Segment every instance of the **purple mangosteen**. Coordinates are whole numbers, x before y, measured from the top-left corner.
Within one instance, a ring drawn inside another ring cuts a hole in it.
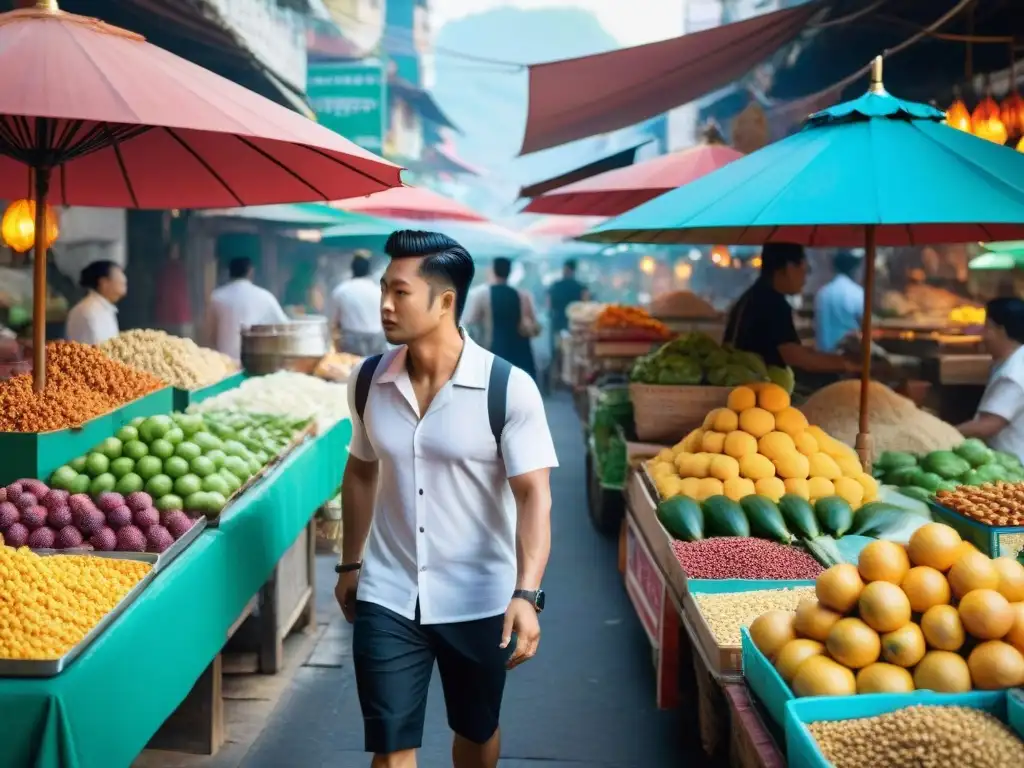
[[[125,502],[132,511],[136,512],[153,506],[153,498],[147,493],[140,491],[129,494]]]
[[[72,525],[67,525],[57,532],[55,540],[55,546],[59,549],[72,549],[82,547],[84,540],[82,533],[77,528]]]
[[[10,526],[4,534],[4,541],[8,546],[17,548],[26,545],[29,535],[28,529],[21,522],[16,522]]]
[[[28,537],[27,542],[29,547],[33,549],[50,549],[54,548],[56,537],[55,531],[47,527],[40,527],[32,530]]]
[[[45,526],[47,522],[48,512],[44,507],[37,505],[28,508],[21,508],[21,521],[30,531]],[[21,498],[25,498],[29,494],[24,494]]]
[[[121,506],[125,505],[125,499],[122,494],[114,492],[105,492],[100,494],[97,500],[98,508],[106,514]]]
[[[51,489],[39,499],[41,504],[51,510],[57,507],[70,507],[69,501],[70,495],[68,491],[59,489]]]
[[[117,547],[117,538],[116,534],[111,528],[104,526],[92,534],[89,539],[89,542],[96,551],[114,551]]]
[[[121,528],[132,523],[132,512],[127,506],[123,505],[106,514],[106,523],[116,531]]]
[[[140,552],[145,552],[147,544],[146,537],[139,528],[128,523],[117,531],[117,551]]]
[[[47,519],[47,524],[55,530],[59,530],[66,526],[72,524],[72,514],[69,507],[65,505],[60,505],[49,508]]]
[[[18,509],[12,502],[0,502],[0,531],[5,531],[14,524],[20,522],[20,513]]]
[[[158,524],[150,526],[146,531],[147,549],[150,552],[161,553],[167,550],[174,543],[174,539],[172,535],[166,528]]]
[[[31,507],[38,506],[38,500],[35,495],[24,490],[18,497],[15,502],[16,506],[23,510],[27,509]]]

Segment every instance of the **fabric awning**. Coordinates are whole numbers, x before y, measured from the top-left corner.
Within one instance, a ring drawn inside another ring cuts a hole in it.
[[[692,101],[739,78],[795,38],[821,7],[821,0],[813,0],[798,6],[672,39],[596,55],[529,66],[529,111],[521,154],[527,154],[576,140],[626,127]]]
[[[388,87],[392,94],[402,99],[423,118],[440,126],[446,127],[457,132],[461,132],[458,127],[454,125],[437,104],[429,92],[395,75],[390,75],[388,82]]]
[[[604,172],[630,166],[635,163],[638,150],[650,141],[646,141],[632,147],[604,157],[553,177],[522,187],[519,192],[519,198],[534,198],[554,189],[595,176]]]
[[[196,215],[203,218],[240,218],[290,226],[329,227],[378,226],[386,228],[389,233],[394,228],[374,218],[351,213],[333,207],[325,203],[300,203],[290,204],[262,205],[221,209],[206,209],[194,211]]]

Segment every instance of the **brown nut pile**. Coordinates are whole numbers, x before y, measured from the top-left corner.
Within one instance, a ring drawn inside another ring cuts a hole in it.
[[[961,486],[954,491],[941,491],[936,494],[937,501],[948,508],[987,525],[996,527],[1019,526],[1024,525],[1024,483],[997,482],[993,484],[985,484],[977,487]]]
[[[1008,727],[986,712],[965,707],[917,705],[875,717],[810,723],[808,727],[827,762],[838,768],[948,768],[952,766],[969,766],[973,768],[1007,768],[1024,765],[1024,743]]]
[[[46,388],[41,394],[34,393],[32,373],[28,373],[0,382],[0,432],[42,433],[77,426],[163,387],[163,382],[149,374],[112,360],[94,347],[74,342],[61,341],[47,344],[46,371]]]

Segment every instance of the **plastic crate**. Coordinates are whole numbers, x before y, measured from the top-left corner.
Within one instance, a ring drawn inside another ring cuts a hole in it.
[[[5,484],[21,478],[31,477],[46,480],[55,469],[90,450],[104,439],[112,436],[123,426],[135,418],[171,412],[173,408],[173,390],[169,387],[156,391],[107,414],[94,418],[79,427],[44,433],[0,433],[0,452],[5,458],[0,470],[0,483]]]
[[[779,590],[797,587],[813,587],[815,582],[811,580],[746,580],[740,579],[718,580],[707,580],[689,579],[688,584],[688,592],[683,598],[683,619],[687,630],[695,644],[699,646],[710,671],[719,676],[737,677],[743,670],[741,645],[719,645],[699,608],[693,594],[713,594],[740,593],[761,590]]]
[[[970,542],[983,553],[993,558],[1004,556],[1016,558],[1024,548],[1024,527],[993,527],[967,517],[933,501],[929,506],[934,520],[948,525],[958,531],[963,539]]]
[[[743,675],[751,691],[764,707],[772,721],[781,727],[785,722],[787,703],[794,699],[791,689],[778,673],[770,661],[757,648],[752,641],[747,628],[742,628],[741,633],[741,647]]]
[[[178,411],[185,411],[189,405],[195,404],[228,390],[238,387],[246,379],[246,374],[241,371],[208,386],[194,390],[183,389],[175,387],[173,391],[173,410]]]
[[[789,768],[829,768],[832,764],[826,761],[806,725],[813,722],[855,719],[880,715],[915,705],[968,707],[988,712],[1009,725],[1024,739],[1024,705],[1019,688],[1008,691],[977,691],[961,694],[943,694],[930,691],[917,691],[905,694],[874,694],[843,697],[814,697],[790,701],[787,706],[785,727],[788,763]]]

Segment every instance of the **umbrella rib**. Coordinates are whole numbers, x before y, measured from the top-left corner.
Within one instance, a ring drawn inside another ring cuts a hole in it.
[[[61,202],[67,205],[68,196],[67,191],[67,182],[66,165],[62,162],[58,167],[59,182],[61,193]]]
[[[314,185],[267,152],[256,145],[248,139],[240,135],[236,135],[235,138],[259,154],[318,195],[323,201],[328,201],[330,198]]]
[[[386,189],[394,188],[390,183],[354,166],[347,162],[314,146],[302,145],[302,148],[317,154],[338,164],[347,169],[381,185]]]
[[[908,242],[911,246],[915,245],[915,239],[913,231],[913,227],[909,224],[903,225],[905,226],[907,233],[908,238]]]
[[[139,202],[132,183],[128,174],[120,146],[120,143],[110,130],[108,123],[103,123],[103,132],[107,135],[107,139],[113,150],[125,185],[134,207],[139,209]]]
[[[177,135],[176,130],[169,128],[164,128],[164,130],[181,146],[191,155],[217,180],[236,202],[239,206],[244,207],[245,203],[226,181],[221,176],[204,158],[181,137]]]

